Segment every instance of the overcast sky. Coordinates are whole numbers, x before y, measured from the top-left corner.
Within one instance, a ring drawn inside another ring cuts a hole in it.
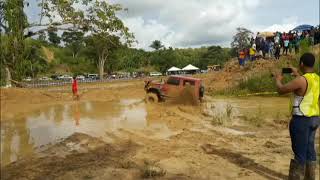
[[[309,24],[314,25],[319,24],[319,0],[308,0],[304,1],[298,0],[110,0],[111,3],[120,3],[130,11],[119,14],[120,17],[134,34],[138,43],[134,47],[148,49],[153,40],[161,40],[166,46],[181,47],[196,47],[210,45],[230,46],[231,40],[236,28],[240,26],[245,27],[255,32],[260,31],[287,31],[301,24]],[[35,10],[29,10],[30,17],[36,15]]]

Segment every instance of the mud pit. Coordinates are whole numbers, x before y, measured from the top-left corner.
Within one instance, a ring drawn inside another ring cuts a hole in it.
[[[145,130],[150,131],[149,138],[168,138],[172,133],[168,128],[165,123],[158,122],[154,123],[147,121],[147,114],[144,102],[140,99],[125,99],[118,101],[109,101],[105,102],[101,101],[72,102],[65,104],[60,104],[42,108],[34,112],[29,113],[23,118],[6,121],[1,124],[1,145],[5,148],[1,153],[2,164],[7,164],[25,156],[29,156],[36,153],[45,146],[49,144],[55,144],[65,139],[75,133],[83,133],[95,137],[100,138],[107,142],[113,142],[113,139],[107,136],[107,134],[119,134],[121,130],[132,131],[141,131]]]
[[[188,106],[164,103],[156,104],[145,104],[142,100],[144,95],[142,82],[137,81],[128,83],[124,82],[99,90],[82,91],[81,102],[73,102],[69,93],[47,91],[1,90],[1,179],[141,179],[145,178],[166,179],[282,179],[286,177],[289,161],[291,157],[290,140],[287,128],[288,118],[287,113],[288,103],[287,98],[261,97],[244,98],[206,97],[205,102],[199,106]]]

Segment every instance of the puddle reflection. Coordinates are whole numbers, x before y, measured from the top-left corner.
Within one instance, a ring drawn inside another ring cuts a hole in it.
[[[86,133],[92,136],[99,137],[104,136],[106,132],[113,132],[120,129],[133,130],[141,130],[146,128],[153,130],[153,134],[166,133],[171,132],[165,124],[157,125],[155,126],[159,128],[152,128],[153,124],[148,123],[146,118],[147,114],[145,104],[139,100],[120,100],[122,101],[98,102],[73,102],[72,104],[56,105],[33,112],[20,119],[12,119],[1,123],[1,165],[4,165],[10,162],[12,162],[24,156],[36,153],[37,148],[47,144],[56,142],[71,135],[76,132]]]

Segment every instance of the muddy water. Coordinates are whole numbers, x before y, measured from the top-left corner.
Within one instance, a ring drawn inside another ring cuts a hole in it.
[[[100,137],[106,141],[112,141],[112,138],[108,138],[109,133],[117,135],[128,131],[151,138],[167,139],[176,133],[171,131],[165,123],[148,119],[148,109],[143,101],[135,99],[104,102],[75,102],[51,106],[25,115],[18,119],[13,119],[1,122],[1,166],[21,158],[30,156],[37,153],[39,149],[48,144],[58,142],[76,132],[84,133],[96,137]],[[271,118],[288,114],[288,99],[275,97],[252,97],[248,98],[219,98],[209,99],[206,105],[212,110],[211,113],[218,114],[226,113],[227,106],[232,107],[232,115],[235,116],[258,113],[265,118]]]
[[[38,151],[39,148],[50,143],[55,143],[77,132],[85,133],[95,137],[107,138],[106,141],[111,140],[105,135],[108,133],[115,133],[120,130],[136,131],[145,129],[152,130],[151,136],[162,138],[169,136],[171,132],[165,124],[158,123],[156,124],[149,123],[147,119],[147,113],[144,101],[132,99],[133,100],[127,100],[104,102],[73,102],[69,104],[57,105],[48,108],[38,109],[40,110],[28,114],[19,119],[14,119],[2,122],[1,127],[1,166],[17,160],[20,158],[34,154]]]

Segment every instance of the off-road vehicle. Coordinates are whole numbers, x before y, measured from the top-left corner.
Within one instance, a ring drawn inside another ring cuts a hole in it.
[[[145,81],[145,90],[147,94],[146,97],[146,101],[149,102],[157,102],[164,101],[167,99],[192,99],[201,102],[204,95],[204,87],[201,79],[193,78],[192,77],[178,76],[174,75],[176,76],[169,76],[167,80],[164,82],[155,82],[151,80]]]

